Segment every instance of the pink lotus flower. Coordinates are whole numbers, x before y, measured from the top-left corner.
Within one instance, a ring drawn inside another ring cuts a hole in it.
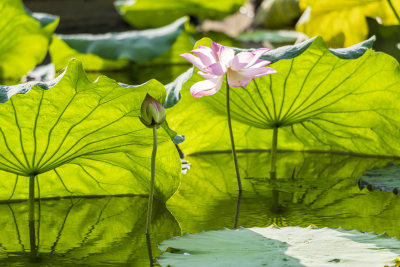
[[[227,79],[229,86],[236,87],[240,87],[245,86],[254,78],[274,73],[277,73],[273,68],[264,67],[272,62],[260,59],[269,49],[265,48],[257,49],[251,52],[239,52],[236,56],[233,49],[213,42],[211,47],[199,46],[198,48],[191,51],[194,54],[186,53],[182,54],[181,56],[189,61],[195,66],[200,69],[199,74],[207,80],[196,83],[190,89],[192,96],[197,98],[214,94],[220,90],[223,80],[225,74],[227,74]]]

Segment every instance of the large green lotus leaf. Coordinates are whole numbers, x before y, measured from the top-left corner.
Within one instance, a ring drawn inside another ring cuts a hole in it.
[[[400,2],[391,0],[338,0],[334,1],[328,0],[300,0],[300,7],[305,11],[296,26],[296,30],[303,32],[311,37],[318,35],[322,36],[332,47],[339,47],[352,45],[360,42],[366,38],[368,33],[368,27],[366,17],[379,18],[382,24],[387,25],[396,25],[400,24],[400,17],[396,17],[395,12],[400,15]],[[389,1],[392,5],[392,8],[389,4]]]
[[[70,266],[74,264],[81,266],[120,266],[125,265],[142,267],[149,265],[145,234],[146,222],[147,198],[137,196],[135,197],[112,197],[88,199],[82,198],[76,199],[46,200],[40,202],[40,217],[38,214],[35,232],[36,243],[41,261],[41,266]],[[30,235],[27,218],[28,210],[25,202],[0,205],[1,216],[0,223],[2,230],[0,234],[0,265],[5,266],[29,266],[30,254]],[[155,200],[152,221],[152,248],[154,257],[161,254],[156,245],[173,235],[180,235],[180,229],[178,223],[161,202]]]
[[[269,170],[270,153],[264,152],[238,153],[238,161],[241,173],[243,188],[237,225],[245,227],[264,227],[273,224],[280,226],[307,226],[311,224],[323,227],[354,229],[379,233],[386,233],[400,238],[400,198],[391,192],[360,190],[355,180],[367,170],[375,167],[383,167],[392,162],[398,164],[400,159],[352,156],[328,153],[316,153],[286,152],[278,153],[277,170],[277,180],[269,180]],[[236,178],[230,153],[218,153],[185,157],[191,165],[190,170],[182,178],[179,190],[167,203],[168,208],[179,222],[183,232],[195,233],[204,230],[216,230],[226,227],[232,228],[234,224],[238,196]]]
[[[391,238],[384,235],[378,235],[371,233],[366,233],[354,230],[334,229],[324,228],[320,229],[296,227],[271,227],[264,228],[245,228],[234,230],[227,229],[188,235],[164,241],[159,247],[164,251],[168,248],[173,248],[173,252],[167,252],[159,257],[158,262],[163,266],[242,266],[332,266],[381,266],[385,264],[396,265],[396,259],[400,253],[400,240]]]
[[[27,198],[28,188],[28,176],[37,175],[41,197],[73,195],[136,194],[147,194],[149,190],[150,162],[153,139],[151,129],[144,126],[139,119],[141,105],[147,92],[163,104],[166,97],[165,87],[155,79],[139,86],[121,86],[116,82],[102,75],[94,82],[89,82],[79,60],[72,60],[64,73],[50,83],[28,83],[10,87],[4,86],[0,88],[0,101],[10,100],[0,105],[0,145],[1,149],[0,162],[0,199],[19,199]],[[179,156],[171,140],[176,134],[165,125],[158,130],[158,150],[156,162],[156,180],[155,195],[164,200],[173,194],[179,184],[180,164]]]
[[[54,30],[58,23],[58,19],[51,26],[42,28],[40,22],[25,12],[22,0],[4,0],[0,2],[0,17],[2,18],[0,24],[1,31],[0,36],[1,41],[0,46],[0,80],[14,78],[19,78],[26,74],[44,59],[48,49],[50,32]]]
[[[176,19],[183,16],[188,15],[200,18],[201,19],[221,19],[228,15],[237,11],[246,1],[244,0],[217,0],[213,1],[191,0],[170,1],[166,0],[150,1],[152,0],[138,0],[134,1],[130,0],[118,0],[114,2],[116,8],[126,21],[136,27],[140,28],[159,27],[170,23]]]
[[[176,59],[175,54],[180,52],[166,52],[173,47],[177,50],[183,46],[182,50],[190,48],[192,44],[184,30],[187,19],[185,17],[177,20],[169,25],[160,28],[140,31],[136,30],[118,33],[58,35],[54,36],[50,49],[50,53],[52,60],[57,70],[63,69],[71,58],[77,58],[83,61],[85,69],[94,71],[105,70],[113,70],[127,68],[131,61],[136,62],[140,62],[149,61],[159,57],[158,61],[165,63],[173,63],[177,60],[184,63],[183,59]]]
[[[301,151],[306,150],[331,151],[376,155],[400,156],[400,146],[396,145],[400,130],[399,109],[400,93],[400,70],[398,62],[390,56],[367,49],[372,43],[372,39],[347,49],[329,50],[320,37],[298,45],[284,47],[274,50],[265,57],[275,62],[270,65],[278,73],[254,79],[245,87],[232,88],[231,100],[231,110],[233,121],[233,130],[237,149],[271,149],[272,128],[279,126],[278,149]],[[226,87],[224,82],[219,92],[211,96],[196,99],[191,96],[189,89],[196,82],[204,79],[195,73],[182,87],[182,100],[171,109],[169,123],[171,127],[179,129],[186,137],[186,142],[182,146],[183,153],[189,154],[209,151],[230,150],[230,143],[226,115]]]

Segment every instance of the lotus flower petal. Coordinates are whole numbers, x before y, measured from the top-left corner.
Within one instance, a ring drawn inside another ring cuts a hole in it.
[[[198,57],[196,57],[193,55],[189,53],[186,53],[179,55],[184,58],[193,64],[193,65],[202,70],[203,69],[206,67]]]
[[[195,83],[191,88],[190,91],[193,97],[198,98],[203,96],[207,96],[212,95],[219,91],[221,87],[222,83],[222,78],[224,77],[220,76],[222,77],[212,78],[214,79],[209,79]]]
[[[229,71],[229,69],[227,73],[228,77],[228,84],[233,87],[238,87],[245,86],[254,78],[274,73],[276,73],[275,69],[262,67],[263,68],[253,68],[245,69],[238,71]]]

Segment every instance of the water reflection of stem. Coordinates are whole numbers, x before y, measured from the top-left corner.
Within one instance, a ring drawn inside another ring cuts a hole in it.
[[[152,212],[153,196],[154,192],[155,172],[155,164],[157,148],[157,128],[155,125],[153,128],[153,148],[151,160],[151,181],[149,198],[148,203],[147,217],[146,228],[146,235],[150,235],[151,218]]]
[[[391,0],[387,0],[389,5],[393,12],[395,16],[399,22],[400,24],[400,17],[398,13],[397,13],[395,8],[392,3]]]
[[[242,187],[240,175],[239,170],[236,153],[234,139],[232,128],[231,117],[230,108],[230,104],[229,89],[230,89],[227,78],[226,79],[226,99],[227,113],[228,125],[230,136],[232,151],[233,159],[235,168],[236,178],[237,176],[238,190],[239,192],[242,191]]]
[[[29,225],[29,233],[30,243],[31,261],[36,262],[38,259],[37,255],[38,257],[36,242],[35,218],[35,175],[31,175],[29,178],[29,201],[28,199],[29,213],[28,217]]]
[[[149,261],[150,263],[150,267],[154,267],[153,260],[152,251],[152,247],[151,243],[150,234],[146,233],[146,242],[148,250]]]
[[[278,133],[278,127],[274,127],[273,130],[273,135],[271,153],[271,162],[270,177],[271,179],[275,179],[276,177],[276,169],[277,151]]]
[[[235,215],[234,226],[233,228],[236,229],[238,225],[238,221],[240,212],[240,205],[241,201],[242,191],[239,191],[238,193],[238,197],[237,199]]]

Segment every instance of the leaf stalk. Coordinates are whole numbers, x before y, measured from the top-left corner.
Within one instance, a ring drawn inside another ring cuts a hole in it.
[[[227,113],[228,125],[230,136],[231,145],[232,149],[232,153],[235,169],[236,176],[238,185],[238,191],[241,192],[242,190],[242,186],[241,181],[238,164],[237,159],[235,146],[233,133],[232,128],[231,116],[230,107],[230,95],[229,97],[230,85],[229,87],[227,76],[226,78],[226,101]]]
[[[155,165],[157,149],[157,128],[155,125],[153,128],[153,147],[151,161],[151,178],[150,191],[148,203],[147,217],[146,228],[146,235],[150,236],[151,218],[152,213],[153,197],[154,193],[155,173]]]

